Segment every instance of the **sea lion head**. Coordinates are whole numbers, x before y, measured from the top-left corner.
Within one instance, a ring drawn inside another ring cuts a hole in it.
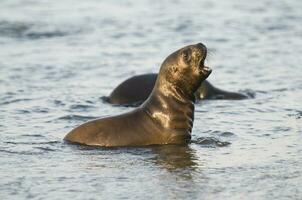
[[[205,79],[210,75],[211,71],[209,67],[204,66],[204,62],[207,54],[207,50],[206,46],[201,43],[197,43],[199,44],[191,45],[187,46],[176,51],[167,57],[164,61],[161,67],[158,79],[158,85],[164,85],[168,84],[180,91],[187,96],[191,97]]]

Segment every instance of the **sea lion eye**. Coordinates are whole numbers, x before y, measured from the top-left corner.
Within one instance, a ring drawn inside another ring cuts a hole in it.
[[[190,52],[187,50],[186,50],[182,52],[182,56],[184,61],[187,63],[189,63],[190,59]]]

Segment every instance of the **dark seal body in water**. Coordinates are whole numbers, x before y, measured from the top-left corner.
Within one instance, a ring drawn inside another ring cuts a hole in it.
[[[117,105],[139,105],[145,101],[151,93],[156,81],[157,77],[157,73],[151,73],[149,74],[145,74],[134,76],[124,81],[115,88],[108,97],[102,97],[106,102]],[[214,87],[209,81],[205,80],[201,84],[197,91],[195,93],[196,100],[205,99],[222,99],[235,100],[246,99],[250,96],[240,93],[227,91]]]
[[[162,65],[154,87],[148,99],[139,107],[129,112],[116,116],[98,119],[85,123],[74,129],[63,138],[70,142],[88,145],[104,146],[108,147],[117,146],[131,146],[159,144],[183,144],[190,141],[194,117],[194,106],[195,98],[194,94],[203,81],[210,75],[211,71],[208,67],[204,66],[204,61],[206,57],[207,51],[206,47],[200,43],[187,46],[173,53],[166,58]]]

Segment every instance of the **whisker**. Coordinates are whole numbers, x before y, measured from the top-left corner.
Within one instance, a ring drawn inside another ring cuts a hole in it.
[[[215,54],[215,50],[213,49],[208,49],[207,56],[206,60],[208,61],[211,60],[211,59],[214,55]]]

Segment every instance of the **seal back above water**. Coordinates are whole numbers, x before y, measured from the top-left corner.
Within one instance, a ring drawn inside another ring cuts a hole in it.
[[[106,102],[116,105],[133,106],[137,106],[141,104],[148,98],[152,91],[156,81],[158,74],[154,73],[147,74],[137,75],[127,79],[118,85],[111,93],[108,97],[101,97]],[[195,93],[196,100],[210,99],[215,100],[219,99],[224,100],[237,100],[246,99],[253,96],[251,95],[236,92],[232,92],[220,89],[212,85],[209,81],[205,80],[201,84],[198,89]]]

